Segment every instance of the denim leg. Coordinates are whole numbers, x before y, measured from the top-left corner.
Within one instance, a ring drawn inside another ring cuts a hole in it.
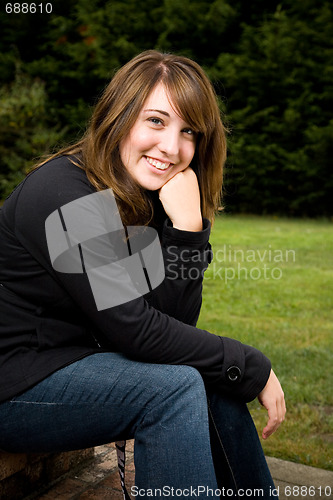
[[[275,487],[265,458],[258,434],[246,404],[224,395],[208,390],[208,400],[212,446],[212,450],[218,486],[233,489],[237,499],[237,490],[241,490],[241,496],[248,489],[251,493],[247,496],[255,495],[254,490],[260,490],[260,498],[272,500],[272,492]]]
[[[153,498],[163,498],[163,488],[168,487],[166,497],[172,488],[179,491],[186,489],[185,498],[207,498],[207,488],[214,492],[208,496],[214,499],[220,498],[214,493],[217,487],[209,440],[208,412],[205,388],[200,374],[192,367],[150,364],[131,361],[120,354],[104,353],[90,356],[76,362],[56,372],[31,389],[7,402],[0,404],[0,448],[14,452],[40,452],[72,450],[94,446],[122,439],[135,438],[136,487],[147,491],[139,498],[151,498],[148,488],[160,489],[162,494],[154,492]],[[196,489],[191,495],[191,488],[206,487],[199,495]]]
[[[202,378],[196,370],[188,367],[182,367],[179,372],[174,371],[173,375],[176,389],[170,392],[167,381],[154,377],[155,381],[160,387],[160,402],[149,410],[139,424],[135,433],[135,451],[136,485],[143,488],[162,488],[166,486],[183,485],[184,495],[179,498],[206,498],[209,489],[209,497],[214,499],[221,498],[215,494],[217,486],[211,454],[206,393]],[[163,498],[156,493],[153,498]],[[168,489],[165,496],[170,496]],[[191,488],[195,489],[191,495]]]

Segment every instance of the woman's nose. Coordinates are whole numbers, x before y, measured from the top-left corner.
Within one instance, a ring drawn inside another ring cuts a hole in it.
[[[179,140],[180,140],[178,131],[169,130],[165,130],[161,137],[160,141],[159,146],[160,151],[165,154],[171,159],[178,158],[179,154],[180,144]]]

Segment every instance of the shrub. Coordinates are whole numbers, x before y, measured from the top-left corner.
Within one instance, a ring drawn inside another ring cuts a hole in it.
[[[17,67],[15,80],[11,84],[0,87],[0,134],[2,139],[0,145],[0,199],[6,197],[12,190],[25,176],[27,172],[39,157],[48,152],[53,145],[59,144],[65,135],[66,129],[55,126],[50,126],[50,122],[48,106],[48,100],[44,82],[38,79],[34,80],[24,74]]]

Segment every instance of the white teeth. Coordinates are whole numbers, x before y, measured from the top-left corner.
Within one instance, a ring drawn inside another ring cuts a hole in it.
[[[163,163],[159,161],[149,157],[146,157],[147,161],[152,165],[154,166],[158,169],[163,170],[167,169],[170,165],[170,163]]]

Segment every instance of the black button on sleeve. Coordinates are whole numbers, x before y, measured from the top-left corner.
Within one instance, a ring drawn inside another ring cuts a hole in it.
[[[226,372],[227,374],[227,376],[230,382],[236,382],[240,379],[241,375],[241,371],[239,367],[237,366],[232,366],[228,368]]]

